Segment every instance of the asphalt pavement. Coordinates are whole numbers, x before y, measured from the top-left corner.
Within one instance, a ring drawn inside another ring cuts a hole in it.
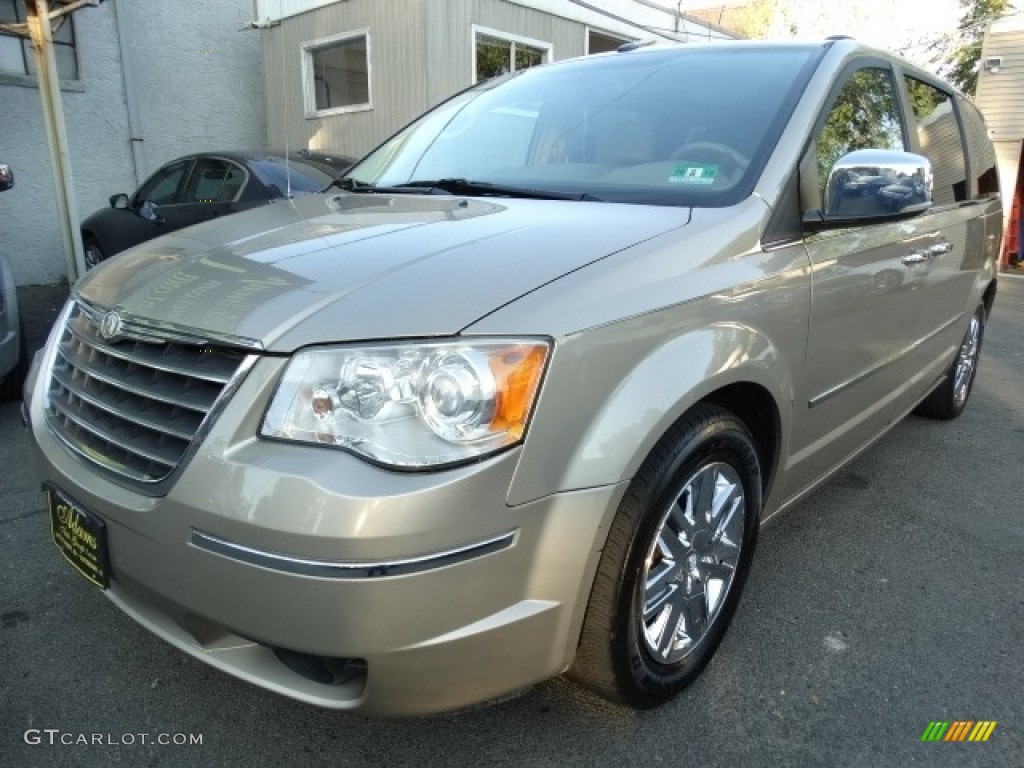
[[[763,531],[747,589],[733,626],[703,677],[673,703],[641,714],[607,704],[560,678],[540,685],[518,699],[457,715],[408,720],[371,720],[303,705],[239,682],[174,650],[123,615],[65,563],[51,543],[38,482],[25,460],[30,445],[14,404],[0,404],[0,766],[441,766],[808,766],[1014,766],[1024,764],[1024,277],[1002,279],[972,400],[962,418],[946,424],[910,417],[824,487]],[[923,743],[921,734],[934,721],[996,721],[988,742]],[[39,337],[57,307],[37,306],[30,332]],[[59,305],[59,290],[44,300]]]

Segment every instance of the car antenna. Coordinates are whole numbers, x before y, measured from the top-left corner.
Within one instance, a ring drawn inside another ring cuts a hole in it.
[[[286,75],[288,54],[286,48],[286,41],[283,34],[283,22],[281,28],[281,44],[280,48],[282,59],[282,88],[281,92],[284,99],[284,107],[283,111],[284,121],[284,145],[286,180],[286,194],[285,199],[292,200],[292,194],[290,174],[289,141],[289,124],[287,79]],[[283,0],[279,0],[279,18],[283,21]]]

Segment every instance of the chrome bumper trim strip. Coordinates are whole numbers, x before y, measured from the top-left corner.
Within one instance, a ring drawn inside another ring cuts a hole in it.
[[[342,562],[302,558],[257,549],[226,540],[197,530],[192,530],[191,545],[204,551],[246,564],[295,575],[332,579],[370,579],[412,574],[455,564],[503,550],[511,546],[515,538],[514,531],[455,549],[421,556],[390,561],[366,562]]]

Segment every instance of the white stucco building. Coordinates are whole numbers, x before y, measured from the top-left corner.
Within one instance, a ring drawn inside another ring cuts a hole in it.
[[[79,218],[106,204],[113,193],[128,192],[161,164],[181,154],[209,149],[266,147],[266,127],[262,51],[259,33],[246,28],[254,13],[253,0],[107,0],[101,6],[81,9],[55,33],[63,105]],[[57,219],[54,184],[29,42],[0,34],[0,159],[13,167],[17,186],[0,196],[0,245],[11,256],[18,284],[53,283],[65,275],[65,257]],[[0,0],[0,21],[24,21],[24,4],[16,0]]]

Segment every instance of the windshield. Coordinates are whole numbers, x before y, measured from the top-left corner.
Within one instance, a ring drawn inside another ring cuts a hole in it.
[[[729,206],[750,194],[753,185],[821,54],[822,47],[793,46],[753,49],[723,45],[694,46],[579,59],[493,80],[461,93],[420,118],[372,152],[346,175],[356,184],[390,188],[454,179],[617,202],[693,206]]]

